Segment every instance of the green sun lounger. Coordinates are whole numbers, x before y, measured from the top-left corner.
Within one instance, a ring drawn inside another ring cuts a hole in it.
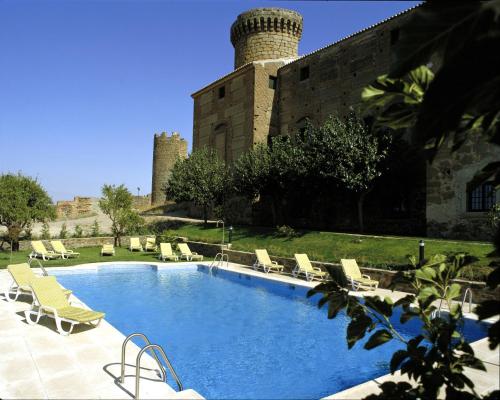
[[[55,240],[50,242],[53,249],[55,253],[60,254],[63,259],[74,258],[72,257],[77,257],[81,254],[80,253],[70,250],[66,249],[64,245],[61,241],[57,240]]]
[[[41,278],[37,275],[36,275],[27,263],[23,263],[19,264],[12,264],[7,266],[7,269],[11,276],[13,281],[9,289],[5,292],[5,296],[8,301],[16,301],[20,294],[32,295],[32,290],[30,284],[33,279]],[[72,291],[67,289],[63,289],[65,295],[68,297],[71,295]],[[12,300],[11,295],[15,295]]]
[[[109,244],[103,244],[101,251],[101,256],[106,255],[115,255],[115,250],[113,245]]]
[[[348,281],[351,285],[352,289],[356,291],[360,289],[371,290],[377,289],[379,282],[371,279],[368,275],[362,274],[357,263],[355,259],[341,259],[341,263],[343,271]]]
[[[203,255],[201,255],[195,252],[191,252],[191,251],[187,243],[178,243],[178,247],[181,254],[180,258],[183,259],[183,258],[187,260],[187,261],[196,260],[202,261],[203,259]]]
[[[321,270],[321,268],[312,266],[307,254],[294,254],[294,255],[296,261],[296,265],[293,271],[292,270],[292,275],[296,277],[303,273],[307,281],[311,281],[315,278],[319,280],[325,280],[329,273]]]
[[[160,243],[160,252],[159,257],[162,261],[169,260],[177,261],[178,260],[178,256],[173,252],[172,247],[170,243]]]
[[[130,240],[129,250],[132,251],[143,251],[143,248],[138,237],[131,237]]]
[[[35,279],[31,281],[31,286],[35,300],[31,309],[25,311],[25,315],[27,322],[31,325],[37,324],[42,316],[46,316],[55,319],[57,329],[60,334],[66,336],[70,334],[76,324],[89,324],[93,326],[98,326],[101,321],[105,316],[105,313],[91,310],[80,307],[72,306],[54,277],[50,276]],[[70,324],[69,330],[64,330],[62,326],[62,322],[66,322]],[[31,320],[31,315],[35,315],[35,321]]]
[[[252,267],[255,269],[262,268],[265,273],[269,273],[272,270],[279,272],[283,272],[284,266],[279,264],[276,262],[271,260],[266,249],[256,249],[255,252],[256,256],[256,260]]]
[[[152,236],[146,238],[146,241],[144,250],[147,252],[147,251],[151,251],[155,252],[158,250],[158,246],[156,244],[156,237]]]
[[[32,251],[29,256],[30,260],[32,258],[42,258],[44,261],[61,257],[61,255],[52,251],[47,251],[42,241],[31,241]]]

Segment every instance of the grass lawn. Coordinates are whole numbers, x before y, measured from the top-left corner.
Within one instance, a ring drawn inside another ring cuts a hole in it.
[[[257,248],[266,248],[271,255],[294,257],[294,253],[307,253],[311,260],[338,262],[342,258],[356,258],[362,265],[375,267],[380,266],[408,264],[406,255],[412,254],[418,257],[418,246],[419,238],[397,237],[375,237],[328,232],[314,231],[298,231],[298,236],[291,238],[276,237],[276,229],[249,227],[234,227],[232,242],[232,249],[252,252]],[[466,252],[479,258],[477,266],[487,266],[492,259],[486,256],[494,251],[493,244],[462,241],[450,241],[424,238],[426,257],[436,254],[445,254],[455,252]],[[221,243],[222,229],[211,226],[205,227],[201,225],[187,224],[171,230],[172,234],[187,237],[191,240],[215,243]],[[226,228],[225,241],[228,241],[228,233]]]
[[[123,248],[115,248],[115,256],[100,256],[101,247],[86,247],[84,248],[74,249],[82,254],[77,258],[67,259],[64,260],[58,259],[47,261],[41,261],[44,267],[59,266],[68,266],[82,264],[86,263],[103,262],[128,261],[136,261],[140,262],[159,261],[157,257],[158,253],[148,252],[131,252],[127,249]],[[6,268],[7,265],[13,263],[20,263],[27,262],[30,251],[21,251],[12,253],[12,261],[10,252],[0,252],[0,269]],[[36,261],[33,265],[37,267]],[[203,258],[209,260],[211,258]]]

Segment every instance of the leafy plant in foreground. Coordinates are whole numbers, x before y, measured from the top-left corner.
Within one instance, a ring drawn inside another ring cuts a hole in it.
[[[381,385],[382,393],[369,395],[369,399],[399,398],[404,399],[435,399],[443,388],[447,398],[460,399],[481,398],[474,390],[474,384],[464,373],[465,367],[481,370],[485,370],[483,363],[475,357],[473,350],[461,333],[463,318],[461,305],[456,301],[461,292],[461,286],[452,280],[457,278],[463,268],[477,259],[460,253],[450,257],[436,255],[420,269],[412,272],[402,272],[397,274],[394,282],[405,282],[411,285],[416,294],[409,294],[394,303],[389,297],[383,299],[378,296],[367,296],[363,299],[349,294],[348,290],[342,287],[334,281],[320,284],[308,292],[308,297],[319,293],[324,296],[319,300],[318,307],[328,305],[328,318],[335,318],[343,309],[350,320],[347,329],[347,344],[350,349],[360,340],[369,334],[370,336],[364,345],[365,349],[370,350],[391,340],[397,340],[404,344],[405,348],[394,353],[390,361],[390,370],[393,375],[398,369],[417,384],[413,385],[406,382],[387,382]],[[402,308],[400,322],[404,324],[415,317],[423,322],[421,333],[410,339],[405,338],[393,325],[391,318],[398,307]],[[441,315],[438,303],[443,303],[448,311]]]

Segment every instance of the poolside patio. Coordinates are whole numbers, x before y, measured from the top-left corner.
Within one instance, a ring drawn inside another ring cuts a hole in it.
[[[133,369],[129,366],[126,371],[127,378],[123,388],[117,381],[120,371],[120,359],[121,347],[125,336],[105,320],[95,329],[76,326],[73,334],[67,337],[60,336],[56,331],[54,322],[50,319],[42,320],[39,325],[31,326],[25,322],[24,311],[30,308],[31,299],[27,296],[16,302],[8,302],[0,296],[0,392],[1,398],[59,398],[63,399],[88,398],[128,399],[133,397],[134,387]],[[176,391],[158,379],[154,360],[149,355],[144,358],[142,376],[148,379],[141,379],[140,398],[199,399],[204,398],[193,390]],[[478,358],[485,362],[487,372],[471,371],[468,374],[473,380],[479,393],[485,393],[498,388],[499,365],[498,352],[489,350],[486,338],[472,344]],[[328,397],[335,399],[359,398],[377,391],[377,384],[389,379],[400,379],[387,375],[359,385]],[[308,282],[285,275],[267,274],[268,279],[311,287],[315,286],[317,282]],[[230,263],[229,268],[233,271],[256,276],[264,275],[245,266]],[[0,293],[4,292],[11,283],[8,271],[0,270]],[[127,350],[127,364],[134,364],[139,348],[131,342]],[[404,292],[393,292],[383,289],[377,289],[376,293],[382,296],[391,296],[394,300],[404,296]],[[61,269],[76,268],[95,268],[95,263],[73,267],[61,267]],[[168,264],[156,263],[161,267],[168,268]]]

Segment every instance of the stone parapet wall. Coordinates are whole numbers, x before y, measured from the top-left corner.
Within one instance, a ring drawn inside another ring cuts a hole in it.
[[[495,290],[489,289],[484,282],[477,282],[458,280],[456,282],[462,285],[462,297],[467,287],[471,288],[473,295],[473,302],[476,304],[485,300],[500,299],[500,286]],[[368,275],[373,279],[379,281],[379,287],[387,290],[396,272],[392,271],[365,267],[361,267],[361,272]],[[228,254],[230,262],[250,266],[254,264],[256,258],[254,252],[249,252],[226,249],[223,252]],[[190,249],[208,257],[213,257],[221,250],[221,246],[217,244],[211,244],[200,242],[188,241]],[[338,281],[345,285],[347,283],[343,274],[341,265],[337,263],[311,261],[312,265],[326,270],[327,267],[333,271]],[[281,257],[270,255],[271,260],[277,262],[285,267],[285,271],[290,273],[296,264],[294,258]],[[412,286],[398,284],[397,290],[411,293],[413,290]]]
[[[67,249],[72,249],[86,247],[102,246],[104,244],[114,244],[114,238],[107,236],[105,237],[99,237],[77,238],[59,239],[41,240],[47,249],[48,250],[52,249],[50,242],[52,240],[60,240],[64,244]],[[30,240],[24,240],[19,242],[20,244],[20,250],[31,250]],[[130,243],[130,236],[123,236],[121,239],[122,247],[127,247]],[[139,236],[142,244],[144,245],[147,236]]]

